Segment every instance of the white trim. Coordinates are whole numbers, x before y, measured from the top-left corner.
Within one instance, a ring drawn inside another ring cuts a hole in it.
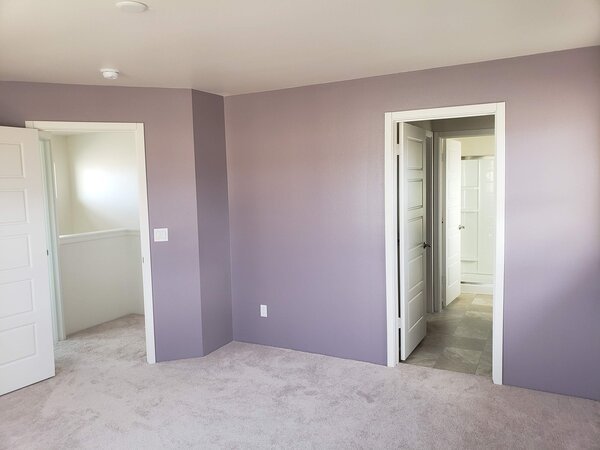
[[[496,244],[495,248],[496,256],[494,272],[493,321],[492,380],[496,384],[502,384],[503,376],[503,319],[504,289],[505,238],[505,103],[497,103],[497,109],[495,117],[496,158],[495,162],[496,170]]]
[[[137,126],[142,124],[133,123],[103,122],[71,122],[49,121],[26,121],[26,127],[55,133],[58,132],[63,132],[67,133],[72,132],[76,133],[111,132],[134,132],[137,130]]]
[[[458,106],[407,111],[391,112],[393,122],[402,122],[426,120],[436,120],[450,118],[457,118],[488,115],[495,115],[498,103],[488,103],[485,104]]]
[[[426,276],[428,301],[426,307],[426,313],[432,313],[437,311],[435,303],[435,291],[434,280],[436,279],[435,256],[436,238],[435,234],[436,228],[433,219],[436,216],[435,209],[434,195],[436,186],[435,159],[435,140],[433,131],[426,130],[426,140],[430,140],[427,146],[426,183],[426,215],[427,219],[426,242],[430,245],[430,249],[426,252],[427,268],[427,272]]]
[[[26,121],[26,127],[51,132],[133,132],[135,136],[135,142],[137,158],[138,173],[139,208],[143,287],[147,362],[151,364],[156,363],[155,347],[152,282],[150,240],[150,230],[147,193],[147,180],[144,133],[144,125],[140,123],[78,122],[34,121]]]
[[[148,206],[145,145],[144,128],[144,124],[138,123],[135,131],[136,149],[138,161],[138,180],[139,202],[140,226],[140,237],[142,257],[143,288],[144,298],[145,325],[146,337],[146,350],[148,363],[152,364],[156,363],[155,346],[153,297],[150,242],[150,227]]]
[[[435,312],[442,312],[445,296],[445,267],[442,263],[445,257],[445,194],[445,148],[442,141],[438,137],[436,132],[434,132],[434,152],[433,156],[434,166],[434,195],[434,213],[432,219],[434,232],[433,247],[433,252],[434,278],[431,283],[434,283],[434,296],[433,303],[435,308]]]
[[[385,113],[385,188],[384,194],[385,202],[385,238],[386,260],[386,296],[388,300],[386,304],[387,318],[387,363],[391,368],[398,363],[399,353],[399,336],[398,332],[400,323],[398,319],[398,303],[389,301],[392,297],[398,299],[398,261],[396,249],[397,237],[396,194],[395,190],[396,182],[396,158],[392,113]],[[388,251],[393,247],[394,251]]]
[[[493,300],[493,332],[492,379],[495,384],[502,384],[503,366],[503,338],[504,252],[505,194],[505,103],[492,103],[385,113],[385,152],[384,156],[385,166],[384,170],[385,226],[386,280],[387,342],[387,365],[393,367],[399,363],[399,350],[397,320],[398,314],[398,269],[397,228],[396,171],[395,156],[397,152],[394,129],[397,123],[424,120],[431,120],[491,115],[495,115],[496,159],[496,186],[497,190],[496,211],[496,249],[494,295]]]
[[[75,234],[59,235],[59,241],[60,245],[68,245],[88,241],[106,239],[128,236],[139,236],[140,234],[139,230],[127,229],[111,229],[109,230],[104,230],[89,232]]]
[[[46,224],[47,235],[49,275],[51,299],[52,303],[51,306],[53,323],[54,343],[66,339],[64,323],[64,318],[62,306],[61,287],[58,257],[58,228],[56,215],[54,170],[52,162],[51,150],[49,146],[50,134],[40,131],[38,132],[39,139],[42,143],[41,153],[42,165],[42,175],[44,182],[44,202],[46,210],[46,216],[49,219]]]

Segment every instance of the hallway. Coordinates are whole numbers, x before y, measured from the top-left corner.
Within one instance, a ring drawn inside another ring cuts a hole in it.
[[[427,335],[405,362],[410,364],[490,377],[492,373],[492,295],[462,294],[440,313],[428,314],[427,319]]]

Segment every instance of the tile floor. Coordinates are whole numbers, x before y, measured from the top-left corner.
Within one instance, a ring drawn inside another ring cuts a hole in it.
[[[492,295],[463,294],[446,307],[442,312],[428,315],[427,330],[427,335],[406,361],[405,363],[491,377],[492,369]]]

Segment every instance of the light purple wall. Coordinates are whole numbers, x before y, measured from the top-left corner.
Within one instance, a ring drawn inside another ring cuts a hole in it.
[[[159,361],[203,355],[199,269],[199,256],[193,126],[192,115],[192,90],[82,86],[28,83],[0,82],[0,125],[24,127],[26,120],[128,122],[144,122],[145,130],[150,227],[169,227],[169,243],[151,243],[153,283],[156,354]]]
[[[230,267],[229,223],[227,185],[227,168],[226,164],[224,110],[223,97],[193,90],[192,97],[194,132],[197,208],[197,217],[199,236],[200,284],[201,292],[203,346],[205,355],[231,341],[233,336]]]
[[[500,101],[506,101],[506,258],[504,344],[504,380],[506,384],[600,399],[600,47],[562,52],[226,98],[225,103],[230,213],[234,339],[368,361],[383,364],[386,358],[384,268],[384,112]],[[259,318],[260,303],[269,304],[269,318]]]

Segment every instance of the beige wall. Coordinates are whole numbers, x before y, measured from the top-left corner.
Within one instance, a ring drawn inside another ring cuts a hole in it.
[[[59,234],[70,234],[73,228],[71,214],[71,177],[69,159],[66,136],[61,136],[53,135],[51,138],[51,144],[54,168],[56,203],[57,215]]]
[[[491,136],[476,136],[460,138],[456,138],[461,144],[461,156],[493,156],[495,153],[495,138],[492,134]]]
[[[86,133],[72,136],[54,136],[52,140],[52,151],[55,165],[59,230],[61,235],[120,228],[139,229],[137,170],[134,136],[130,133]]]
[[[144,314],[142,279],[140,259],[140,232],[128,230],[94,232],[88,235],[78,235],[64,236],[59,239],[59,258],[61,277],[61,291],[65,331],[66,335],[130,314]]]

